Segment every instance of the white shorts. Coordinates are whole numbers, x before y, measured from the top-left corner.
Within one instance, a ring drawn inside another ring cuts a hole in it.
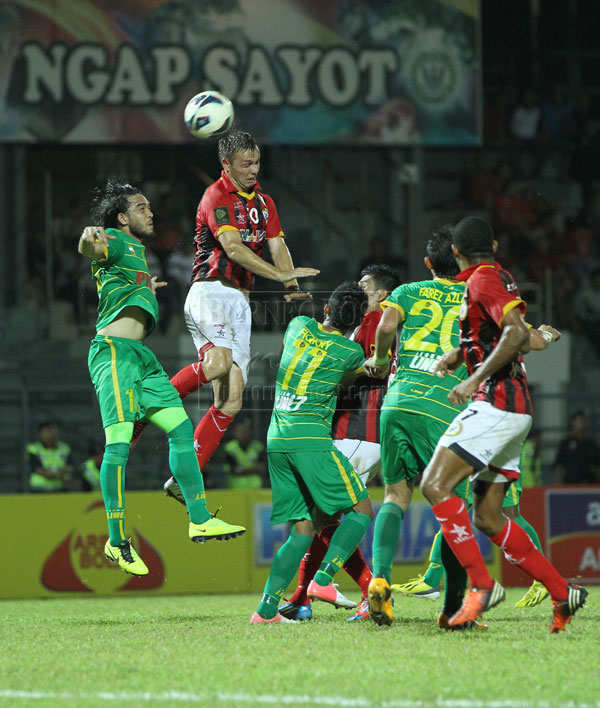
[[[439,446],[449,448],[474,468],[474,472],[469,479],[473,481],[477,479],[489,482],[505,482],[519,477],[520,473],[519,465],[522,446],[530,430],[533,418],[529,415],[503,411],[484,401],[477,401],[472,403],[454,419],[438,442]]]
[[[332,440],[336,447],[349,461],[353,466],[357,474],[365,486],[372,479],[381,472],[381,465],[380,444],[378,443],[345,438]]]
[[[185,321],[200,356],[211,346],[224,347],[232,350],[232,359],[242,372],[245,384],[247,381],[247,371],[250,359],[251,312],[248,299],[244,292],[224,285],[218,281],[193,282],[188,293],[184,308]]]

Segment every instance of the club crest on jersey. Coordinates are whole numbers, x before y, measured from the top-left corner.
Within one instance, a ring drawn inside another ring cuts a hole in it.
[[[214,214],[216,225],[223,225],[229,223],[230,219],[229,218],[229,209],[225,205],[221,207],[216,207],[214,210]]]
[[[462,301],[460,308],[459,315],[460,320],[464,320],[466,318],[468,309],[468,304],[466,299],[465,297]]]
[[[458,421],[453,421],[448,427],[444,434],[446,436],[455,436],[459,435],[462,431],[463,427],[462,423]]]

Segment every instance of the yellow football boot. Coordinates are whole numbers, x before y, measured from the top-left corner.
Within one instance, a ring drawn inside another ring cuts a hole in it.
[[[113,547],[108,539],[106,543],[104,550],[106,556],[110,561],[115,562],[127,573],[138,576],[143,576],[149,574],[149,569],[131,545],[131,538]]]
[[[373,576],[369,584],[368,589],[369,613],[372,619],[379,625],[391,626],[393,622],[393,603],[391,589],[389,584],[383,576]]]
[[[233,525],[216,518],[219,508],[209,519],[201,524],[189,523],[189,538],[195,543],[203,543],[210,539],[223,540],[228,540],[244,534],[246,530],[243,526]]]

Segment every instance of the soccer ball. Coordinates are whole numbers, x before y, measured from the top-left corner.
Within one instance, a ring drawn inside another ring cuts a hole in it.
[[[187,103],[184,113],[184,119],[186,126],[191,134],[198,138],[203,139],[219,136],[225,133],[233,126],[234,118],[234,110],[233,105],[229,98],[218,92],[209,90],[197,94]]]

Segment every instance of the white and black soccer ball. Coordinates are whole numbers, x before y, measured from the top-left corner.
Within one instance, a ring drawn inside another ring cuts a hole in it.
[[[203,139],[220,136],[233,127],[235,114],[233,105],[230,99],[216,91],[208,90],[197,94],[187,103],[184,113],[184,120],[187,128],[191,134],[198,138]]]

